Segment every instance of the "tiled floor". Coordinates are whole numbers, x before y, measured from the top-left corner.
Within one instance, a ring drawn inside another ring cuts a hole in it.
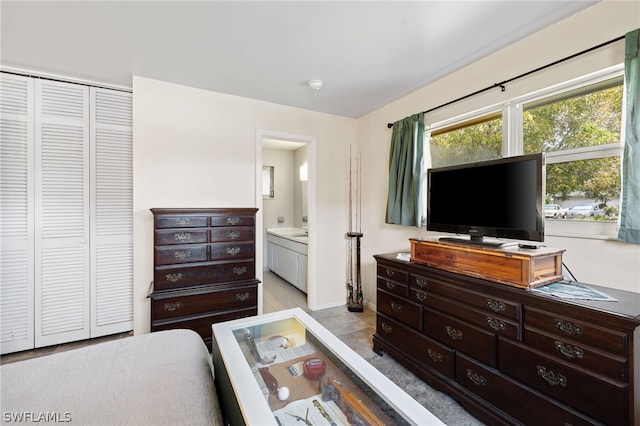
[[[447,424],[462,426],[479,426],[483,424],[471,416],[452,399],[428,386],[388,355],[380,356],[372,351],[372,338],[375,331],[375,313],[366,307],[362,313],[351,312],[344,306],[310,312],[306,306],[306,295],[270,272],[265,272],[263,278],[264,291],[263,310],[266,313],[297,307],[302,308],[361,356],[367,360],[396,384]],[[5,355],[0,358],[2,364],[80,347],[99,342],[128,336],[132,333],[124,333],[118,335],[55,346],[12,354]]]

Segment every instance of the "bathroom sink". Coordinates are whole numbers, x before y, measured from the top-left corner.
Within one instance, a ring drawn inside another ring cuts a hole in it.
[[[293,237],[306,237],[309,235],[305,233],[297,233],[295,234],[286,234],[286,236]]]

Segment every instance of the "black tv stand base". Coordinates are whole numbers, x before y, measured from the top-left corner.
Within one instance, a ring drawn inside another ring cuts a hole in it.
[[[470,245],[493,248],[502,248],[519,245],[517,241],[510,241],[490,240],[482,238],[473,239],[469,239],[458,237],[440,237],[438,240],[441,242],[464,245]]]

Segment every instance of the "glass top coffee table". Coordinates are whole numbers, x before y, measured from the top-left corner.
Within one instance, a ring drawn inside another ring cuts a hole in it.
[[[297,308],[279,312],[213,324],[213,356],[218,394],[221,400],[225,416],[232,425],[349,425],[443,425],[443,423],[360,356],[301,309]]]

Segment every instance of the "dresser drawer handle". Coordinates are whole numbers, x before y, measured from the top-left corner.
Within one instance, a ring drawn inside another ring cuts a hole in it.
[[[391,290],[391,289],[395,288],[395,283],[394,283],[387,281],[386,283],[386,287]]]
[[[390,305],[392,309],[396,312],[400,312],[402,309],[402,305],[395,302],[390,302]]]
[[[246,293],[240,293],[236,294],[236,300],[238,300],[243,302],[249,299],[249,295],[250,296],[248,292],[244,292]]]
[[[227,218],[227,223],[231,225],[236,225],[240,223],[240,218],[238,217],[231,217]]]
[[[177,218],[176,220],[176,224],[182,226],[190,224],[190,219],[188,218]]]
[[[469,369],[467,369],[466,372],[467,377],[476,385],[479,386],[486,386],[486,379],[482,376],[476,373],[475,373]]]
[[[239,238],[240,234],[240,232],[236,230],[232,230],[234,231],[227,231],[226,234],[227,237],[233,240]]]
[[[446,326],[446,333],[454,340],[462,340],[463,336],[463,332],[454,328],[450,326]]]
[[[495,300],[491,299],[487,299],[487,306],[492,310],[495,312],[504,312],[506,308],[506,305],[502,302]]]
[[[172,303],[165,303],[163,306],[164,310],[167,311],[175,311],[181,308],[181,303],[179,302],[174,302]]]
[[[487,323],[489,327],[497,331],[501,331],[505,330],[506,324],[502,321],[492,317],[487,317]]]
[[[167,280],[174,283],[179,281],[183,279],[183,274],[181,273],[177,273],[173,274],[166,274],[165,276],[166,280]]]
[[[572,324],[569,322],[558,319],[555,319],[554,322],[555,325],[559,330],[568,335],[578,335],[582,334],[582,326]]]
[[[233,269],[233,273],[237,275],[242,275],[247,272],[247,268],[243,266],[244,267],[234,267]]]
[[[237,255],[242,250],[238,247],[231,247],[226,249],[226,253],[233,256]]]
[[[383,331],[388,334],[392,333],[393,329],[393,327],[384,322],[382,322],[381,325]]]
[[[415,282],[419,287],[424,288],[427,286],[427,280],[422,278],[416,278]]]
[[[428,297],[426,293],[419,291],[416,292],[416,297],[418,300],[418,301],[422,302],[428,298],[426,297]]]
[[[557,350],[568,359],[574,359],[572,358],[582,359],[584,353],[582,349],[569,345],[559,341],[555,341],[555,349]]]
[[[189,233],[182,232],[174,235],[175,240],[181,242],[187,241],[191,238],[191,234]]]
[[[549,385],[554,386],[560,386],[565,387],[567,384],[567,378],[560,374],[556,374],[552,371],[548,371],[544,366],[538,365],[536,367],[537,372]]]
[[[435,362],[442,362],[443,358],[443,355],[440,353],[430,348],[428,348],[428,356]]]
[[[386,269],[386,272],[385,272],[387,276],[391,277],[395,276],[395,272],[394,270]]]
[[[191,253],[191,252],[187,250],[185,251],[178,251],[174,252],[174,256],[176,259],[183,260],[190,257]]]

